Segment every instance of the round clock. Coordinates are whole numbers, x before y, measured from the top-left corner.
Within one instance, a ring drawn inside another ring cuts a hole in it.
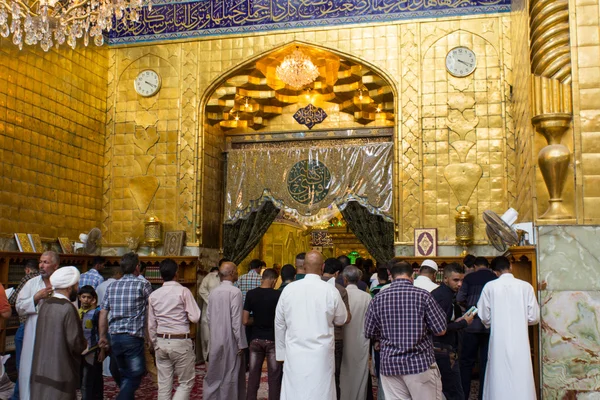
[[[152,70],[148,69],[140,72],[134,81],[134,88],[138,94],[145,97],[149,97],[154,95],[160,90],[161,84],[161,79],[158,73]]]
[[[476,57],[474,52],[469,48],[460,46],[462,47],[455,47],[449,51],[446,57],[446,70],[452,75],[456,77],[465,77],[473,73],[476,67]]]

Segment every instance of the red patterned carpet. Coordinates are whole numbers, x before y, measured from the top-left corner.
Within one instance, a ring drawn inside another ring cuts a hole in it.
[[[136,399],[141,400],[157,399],[157,387],[153,381],[147,376],[143,380],[141,385],[136,394]],[[196,377],[194,390],[190,398],[192,400],[200,400],[203,398],[202,393],[202,383],[206,370],[204,364],[196,366]],[[110,400],[115,399],[118,392],[118,389],[113,379],[109,377],[104,377],[104,391],[105,389],[104,398],[106,400]],[[258,395],[258,400],[268,400],[267,389],[268,389],[266,372],[264,369]],[[470,399],[477,399],[478,382],[474,381],[472,387]],[[377,397],[377,387],[373,387],[373,391],[375,400]],[[373,385],[377,385],[375,381]]]

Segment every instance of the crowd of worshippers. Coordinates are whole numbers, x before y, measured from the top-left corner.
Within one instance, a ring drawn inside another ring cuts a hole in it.
[[[121,258],[120,271],[107,281],[100,275],[105,259],[96,257],[93,268],[82,275],[76,267],[59,267],[59,255],[51,251],[43,253],[38,263],[27,263],[23,279],[8,299],[0,284],[0,317],[9,318],[13,304],[22,322],[15,337],[18,379],[10,393],[1,389],[8,379],[5,372],[0,378],[0,399],[76,399],[79,388],[83,399],[103,399],[103,374],[107,368],[119,387],[118,399],[133,399],[151,363],[156,371],[159,399],[189,399],[194,388],[196,357],[189,326],[200,321],[201,350],[207,367],[202,389],[204,400],[257,399],[263,365],[266,360],[269,400],[373,399],[373,375],[378,379],[377,399],[452,400],[470,399],[472,373],[477,362],[480,382],[478,398],[489,400],[534,400],[536,396],[527,327],[539,322],[539,307],[532,285],[514,277],[509,259],[496,256],[489,265],[485,257],[466,256],[462,265],[454,263],[444,265],[442,282],[437,284],[438,266],[433,260],[424,260],[415,279],[413,266],[397,257],[376,268],[371,260],[358,259],[353,266],[347,256],[325,259],[317,250],[297,255],[294,263],[268,268],[261,260],[251,260],[248,273],[238,277],[238,267],[224,258],[202,281],[197,292],[202,311],[190,290],[177,282],[177,264],[169,258],[159,263],[163,286],[153,291],[136,254],[128,253]]]

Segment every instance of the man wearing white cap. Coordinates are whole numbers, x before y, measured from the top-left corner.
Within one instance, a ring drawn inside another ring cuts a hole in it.
[[[81,353],[86,349],[86,343],[78,313],[72,303],[77,297],[80,273],[76,267],[69,266],[58,269],[50,278],[50,282],[54,291],[51,297],[45,300],[40,307],[36,330],[36,337],[31,372],[30,391],[32,399],[76,400],[76,391],[80,384]]]
[[[19,394],[21,400],[30,400],[30,378],[35,340],[36,336],[36,327],[39,309],[42,303],[52,295],[52,289],[50,281],[50,277],[57,269],[59,265],[59,257],[57,253],[53,251],[47,251],[42,254],[39,263],[39,276],[33,278],[27,281],[19,293],[15,306],[19,316],[26,318],[25,325],[23,343],[19,369]]]
[[[440,286],[435,283],[435,278],[438,271],[438,266],[436,262],[432,260],[427,259],[422,262],[419,272],[419,276],[414,280],[414,286],[431,292]]]

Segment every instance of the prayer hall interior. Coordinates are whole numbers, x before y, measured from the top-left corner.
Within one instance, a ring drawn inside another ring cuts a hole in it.
[[[489,257],[507,253],[517,266],[515,274],[535,286],[541,309],[541,325],[530,330],[539,396],[545,399],[591,399],[600,389],[600,325],[600,97],[600,8],[597,0],[306,1],[302,0],[197,1],[159,0],[123,3],[144,5],[138,12],[125,15],[140,21],[117,20],[109,33],[79,25],[55,36],[44,33],[44,19],[37,7],[47,3],[25,0],[15,14],[12,0],[0,0],[0,279],[7,289],[21,278],[14,271],[46,248],[65,254],[63,264],[87,268],[92,252],[103,253],[112,265],[128,250],[137,250],[151,271],[166,254],[176,255],[184,267],[183,282],[192,289],[223,255],[234,261],[242,274],[251,259],[260,258],[268,265],[293,263],[295,254],[317,248],[327,257],[348,254],[383,262],[396,255],[418,265],[425,256],[443,264],[461,259],[462,252]],[[15,327],[3,321],[0,348],[10,354]],[[51,13],[67,0],[45,6]],[[161,282],[159,275],[147,276],[154,285]],[[511,207],[517,215],[499,218]]]

